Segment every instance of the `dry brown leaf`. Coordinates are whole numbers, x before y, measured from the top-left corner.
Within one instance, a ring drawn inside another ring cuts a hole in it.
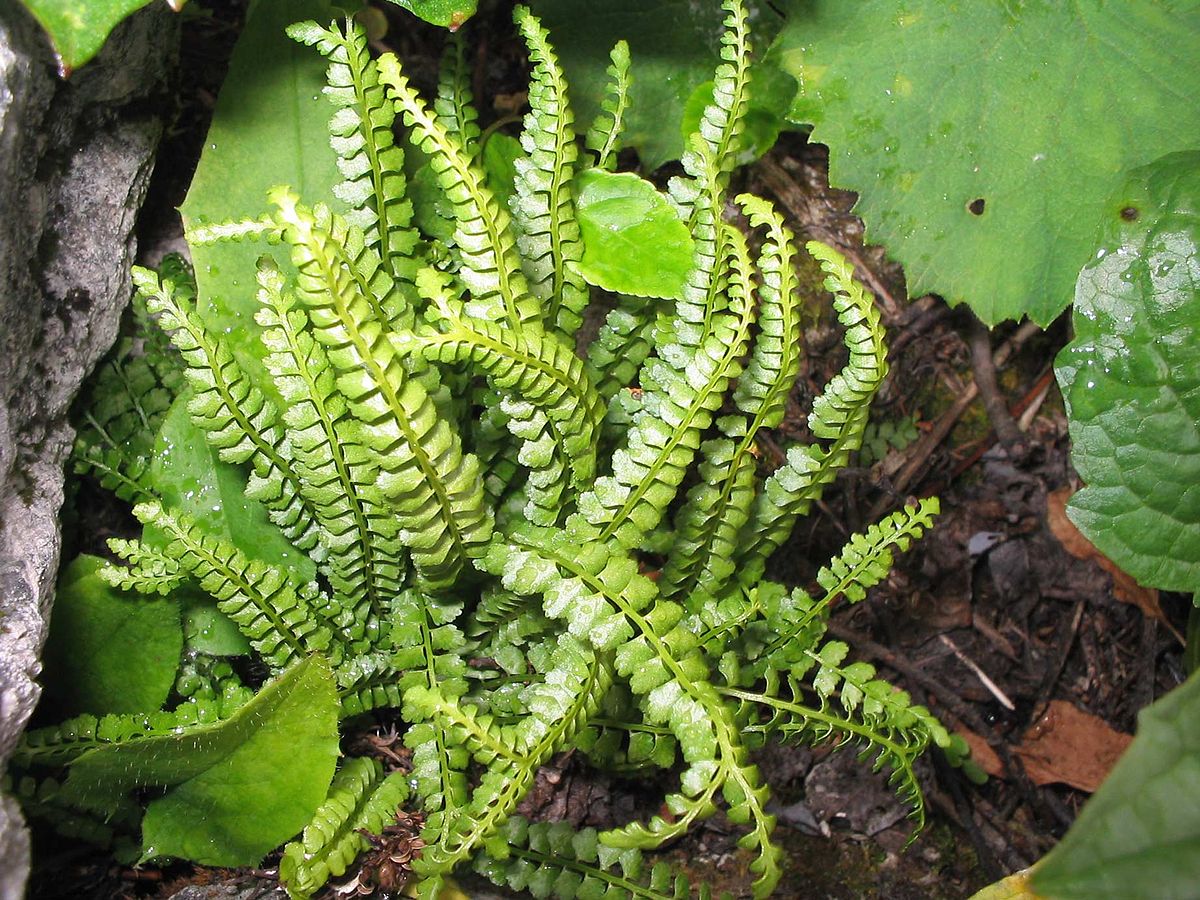
[[[971,759],[990,776],[997,777],[1003,777],[1005,773],[1004,767],[1000,758],[987,741],[980,734],[961,726],[954,730],[966,741],[970,749]]]
[[[1095,562],[1113,578],[1113,592],[1116,599],[1137,606],[1144,614],[1161,622],[1171,631],[1183,645],[1184,639],[1166,618],[1161,608],[1158,590],[1144,588],[1097,549],[1076,527],[1068,518],[1066,512],[1067,503],[1074,490],[1065,486],[1047,495],[1047,523],[1050,530],[1069,554],[1082,560]]]
[[[1054,700],[1049,703],[1043,715],[1025,734],[1015,752],[1023,761],[1027,774],[1035,784],[1064,783],[1087,792],[1095,791],[1132,740],[1132,736],[1115,730],[1099,717],[1087,713],[1064,701]]]

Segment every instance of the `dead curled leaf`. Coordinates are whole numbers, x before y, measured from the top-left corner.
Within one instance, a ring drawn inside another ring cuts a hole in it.
[[[1115,730],[1102,719],[1079,709],[1066,701],[1054,700],[1049,703],[1044,713],[1025,733],[1013,752],[1022,762],[1028,777],[1037,785],[1062,783],[1090,793],[1095,791],[1132,740],[1132,736]],[[981,736],[964,728],[957,729],[971,747],[972,759],[990,775],[1001,778],[1006,774],[1000,758]]]
[[[1114,598],[1136,606],[1146,615],[1162,623],[1184,644],[1183,638],[1165,616],[1160,605],[1158,590],[1141,587],[1131,576],[1119,568],[1090,542],[1067,517],[1066,510],[1067,504],[1074,491],[1067,486],[1050,493],[1047,497],[1047,526],[1068,553],[1080,560],[1093,561],[1112,577]]]

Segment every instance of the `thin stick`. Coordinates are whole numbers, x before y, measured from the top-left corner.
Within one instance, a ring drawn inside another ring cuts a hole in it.
[[[945,634],[941,634],[938,639],[951,650],[955,657],[972,671],[983,685],[996,699],[1003,706],[1010,711],[1015,711],[1015,705],[1003,690],[984,672],[982,668],[971,659]]]

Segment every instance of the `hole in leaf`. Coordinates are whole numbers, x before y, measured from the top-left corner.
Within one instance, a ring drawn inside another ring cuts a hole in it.
[[[969,203],[967,206],[968,211],[975,216],[980,216],[984,213],[985,207],[985,202],[984,198],[977,198]]]
[[[1120,217],[1127,222],[1134,222],[1139,218],[1140,212],[1136,207],[1131,206],[1127,206],[1120,210]]]

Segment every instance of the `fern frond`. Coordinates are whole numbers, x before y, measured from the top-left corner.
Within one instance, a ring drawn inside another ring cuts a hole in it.
[[[178,560],[157,548],[150,547],[138,541],[113,538],[107,542],[110,550],[127,563],[126,567],[107,565],[101,571],[101,576],[107,583],[123,591],[135,591],[142,594],[157,594],[165,596],[175,589],[189,574],[182,570]]]
[[[456,865],[467,860],[499,830],[532,785],[537,770],[559,748],[570,741],[599,704],[612,679],[611,665],[597,658],[587,644],[567,634],[560,635],[543,680],[528,687],[523,700],[530,714],[513,727],[472,734],[472,743],[482,747],[483,755],[476,758],[492,760],[460,818],[460,826],[448,839],[426,850],[416,869],[426,878],[450,873]],[[506,755],[501,750],[510,747],[511,751]]]
[[[544,303],[545,320],[569,337],[579,329],[590,294],[579,268],[583,247],[570,186],[578,156],[574,119],[569,105],[565,78],[545,32],[537,18],[524,6],[516,6],[513,19],[526,43],[533,66],[529,88],[530,111],[525,117],[521,143],[527,155],[516,160],[515,195],[511,204],[519,230],[518,245],[530,291]]]
[[[134,507],[134,513],[142,523],[160,529],[169,539],[163,553],[179,561],[180,567],[196,577],[204,590],[217,601],[218,609],[235,622],[267,664],[278,672],[297,659],[313,653],[325,653],[335,665],[341,657],[341,646],[328,627],[317,619],[307,598],[280,570],[262,561],[249,558],[229,542],[206,533],[183,514],[165,510],[156,502]]]
[[[459,276],[474,299],[468,310],[472,316],[492,321],[506,320],[512,328],[540,319],[541,311],[537,300],[529,293],[507,214],[497,202],[482,173],[463,148],[457,137],[449,133],[430,111],[402,73],[394,55],[386,54],[378,60],[380,78],[403,117],[405,125],[413,130],[411,138],[428,156],[439,183],[454,208],[456,226],[454,236],[462,264]]]
[[[363,428],[362,442],[372,450],[380,469],[377,485],[394,506],[400,527],[399,538],[409,549],[424,584],[431,589],[452,584],[465,559],[477,553],[491,534],[491,516],[483,501],[482,485],[476,459],[463,453],[459,437],[440,416],[422,382],[409,376],[340,257],[338,234],[346,227],[326,210],[305,211],[288,192],[277,192],[275,196],[299,274],[300,299],[307,305],[317,335],[338,375],[335,383]]]
[[[799,374],[803,347],[800,334],[802,309],[793,262],[792,232],[784,225],[783,217],[769,202],[744,193],[736,199],[753,226],[767,229],[766,238],[758,259],[758,267],[761,277],[758,289],[759,308],[758,319],[759,332],[749,361],[734,390],[733,399],[736,405],[754,420],[747,433],[751,440],[758,428],[776,428],[783,419],[787,400]]]
[[[684,832],[695,821],[715,812],[715,793],[723,789],[733,821],[753,823],[744,843],[759,848],[759,856],[751,867],[759,876],[755,896],[764,896],[779,878],[778,852],[769,842],[774,819],[765,813],[766,793],[753,766],[747,765],[733,719],[710,685],[708,668],[678,604],[660,599],[654,583],[638,574],[636,562],[596,540],[582,546],[565,531],[532,528],[513,533],[510,543],[495,543],[478,565],[500,578],[508,591],[541,594],[546,615],[563,620],[569,632],[590,642],[600,653],[614,649],[614,668],[638,696],[648,725],[667,725],[678,739],[687,767],[681,777],[681,793],[669,796],[666,801],[678,817],[673,823],[656,816],[648,825],[637,824],[604,834],[604,841],[615,846],[655,846]]]
[[[754,479],[757,461],[744,444],[738,446],[728,438],[707,441],[701,448],[704,457],[699,468],[700,480],[689,492],[675,519],[675,539],[658,585],[664,596],[674,599],[686,597],[696,590],[714,596],[733,573],[739,533],[748,518],[755,493]],[[688,600],[690,609],[697,601]]]
[[[478,116],[474,106],[470,87],[471,75],[465,54],[466,46],[463,31],[448,36],[440,64],[436,98],[433,104],[433,111],[439,123],[448,134],[453,134],[459,141],[465,154],[473,161],[480,158]]]
[[[751,55],[747,12],[742,0],[724,0],[722,8],[727,14],[724,24],[721,53],[722,62],[715,72],[713,100],[703,111],[698,131],[718,166],[724,182],[737,163],[745,116],[748,109]]]
[[[270,239],[278,237],[280,230],[279,224],[269,214],[256,219],[239,219],[216,223],[208,223],[191,227],[185,231],[185,237],[189,246],[204,246],[232,241]]]
[[[528,891],[535,897],[555,897],[565,900],[597,898],[635,898],[639,900],[707,900],[712,894],[706,885],[699,885],[694,891],[685,876],[675,873],[665,862],[648,867],[640,850],[611,848],[600,842],[598,831],[589,828],[576,831],[567,823],[531,823],[520,817],[511,817],[487,853],[476,856],[475,871],[498,886],[515,891]]]
[[[412,205],[405,197],[404,152],[395,142],[392,130],[395,111],[379,83],[377,68],[369,53],[365,29],[350,16],[341,28],[335,23],[326,29],[309,20],[288,27],[288,34],[299,42],[316,47],[330,62],[327,73],[328,86],[323,91],[338,110],[330,122],[331,141],[344,181],[334,189],[335,195],[350,208],[346,219],[363,231],[367,245],[375,250],[393,278],[411,282],[417,265],[411,257],[418,235],[411,227]]]
[[[763,665],[786,671],[810,651],[807,642],[796,640],[811,624],[823,615],[831,603],[842,597],[853,603],[865,598],[867,590],[884,579],[893,565],[893,546],[903,552],[931,526],[933,518],[939,511],[939,502],[935,497],[897,511],[869,527],[866,531],[853,535],[837,557],[819,571],[817,581],[825,591],[820,599],[813,601],[797,588],[791,604],[782,604],[767,617],[773,638],[762,652],[754,670],[761,673]]]
[[[351,416],[345,399],[335,390],[335,374],[321,345],[310,335],[307,315],[283,289],[283,275],[265,259],[258,270],[260,309],[255,319],[263,327],[262,338],[269,353],[264,362],[287,406],[282,416],[289,429],[293,455],[307,496],[311,497],[328,555],[326,570],[338,604],[346,608],[347,638],[361,639],[367,620],[378,615],[384,598],[396,594],[405,576],[405,563],[391,504],[376,485],[379,467],[362,441],[360,424]]]
[[[873,757],[872,770],[890,769],[888,781],[917,823],[917,831],[924,825],[924,799],[913,765],[930,742],[949,744],[949,735],[925,708],[910,704],[908,696],[874,677],[874,668],[864,663],[839,666],[846,647],[832,642],[815,655],[819,667],[814,682],[818,684],[816,705],[805,699],[805,689],[797,677],[787,677],[781,687],[778,675],[770,674],[763,690],[724,688],[722,694],[743,703],[737,716],[748,738],[756,741],[777,737],[783,740],[816,743],[830,741],[839,746],[851,744],[861,747],[863,756]],[[841,702],[839,711],[833,700],[835,694]]]
[[[584,372],[583,364],[563,340],[532,325],[511,331],[486,321],[472,320],[449,295],[447,277],[427,268],[418,275],[419,288],[441,317],[441,330],[428,329],[392,335],[393,345],[402,353],[417,351],[426,358],[444,363],[466,363],[487,376],[494,389],[515,399],[500,404],[510,431],[527,442],[518,460],[532,471],[528,481],[543,490],[533,498],[534,512],[545,524],[552,524],[564,505],[565,479],[555,477],[555,473],[569,471],[571,485],[578,487],[589,482],[595,474],[596,435],[604,408]],[[550,478],[543,474],[550,465]]]
[[[151,270],[135,268],[133,278],[138,290],[145,296],[148,310],[159,316],[161,325],[182,354],[194,394],[187,406],[194,422],[205,432],[208,443],[217,449],[221,460],[235,464],[249,462],[254,472],[246,488],[246,495],[266,505],[271,518],[298,549],[309,550],[318,544],[319,532],[313,508],[299,492],[300,480],[292,464],[288,439],[277,425],[277,413],[271,401],[247,378],[224,342],[209,335],[185,298],[177,296],[171,283],[163,283]]]
[[[401,771],[385,777],[379,761],[357,756],[344,761],[333,778],[326,799],[316,811],[300,837],[285,846],[279,866],[279,877],[292,900],[306,900],[318,891],[332,877],[341,877],[358,855],[371,846],[365,834],[380,834],[386,826],[394,821],[395,814],[408,795],[406,776]]]
[[[659,349],[658,355],[642,369],[643,407],[630,431],[627,446],[613,454],[613,475],[597,479],[595,488],[579,497],[579,515],[572,519],[577,530],[598,532],[600,540],[616,539],[623,547],[632,548],[659,523],[694,457],[704,430],[710,425],[731,382],[741,373],[741,360],[747,346],[753,318],[750,264],[744,240],[737,231],[730,230],[729,239],[731,268],[730,309],[713,317],[707,335],[697,317],[703,313],[684,301],[679,302],[681,323],[677,331],[678,342]],[[700,342],[692,351],[691,340]]]
[[[834,307],[845,330],[844,340],[850,353],[845,368],[832,379],[814,403],[808,424],[815,435],[829,442],[826,450],[819,447],[791,448],[784,464],[765,483],[743,532],[737,568],[744,583],[751,583],[761,577],[767,558],[788,539],[796,521],[809,509],[860,445],[868,417],[870,402],[887,372],[885,334],[872,298],[854,279],[852,267],[833,249],[814,241],[805,246],[819,261],[827,276],[825,285],[834,295]]]
[[[629,106],[632,83],[629,48],[625,40],[619,40],[610,53],[611,65],[606,69],[610,78],[600,110],[586,136],[586,147],[596,154],[595,167],[610,171],[616,163],[616,156],[621,147],[621,136],[625,123],[624,119]]]
[[[653,334],[655,319],[652,308],[640,300],[635,305],[622,298],[617,307],[609,312],[595,339],[588,345],[586,367],[589,378],[602,401],[608,403],[620,390],[633,384],[643,364],[653,350]]]

